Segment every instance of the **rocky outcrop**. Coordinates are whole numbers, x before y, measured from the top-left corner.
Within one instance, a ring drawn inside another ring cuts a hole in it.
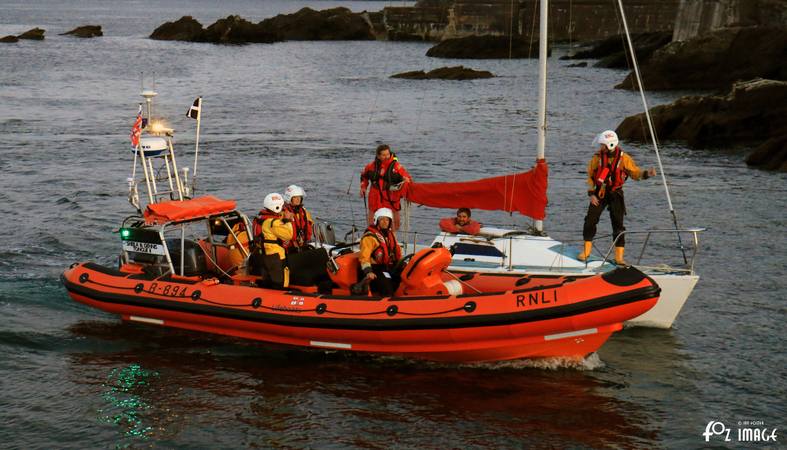
[[[627,68],[633,66],[628,59],[628,44],[624,35],[616,35],[601,41],[588,48],[574,52],[560,58],[563,59],[600,59],[593,67],[616,68]],[[633,34],[631,38],[636,54],[638,63],[643,64],[648,61],[651,56],[655,51],[671,42],[671,31]]]
[[[259,25],[265,29],[282,36],[286,40],[371,40],[375,39],[370,22],[359,13],[354,13],[346,7],[340,7],[317,11],[306,7],[293,14],[282,14],[262,21]]]
[[[13,35],[9,35],[1,38],[0,39],[0,43],[15,43],[19,41],[19,37]]]
[[[728,89],[733,82],[740,80],[748,80],[759,77],[780,80],[787,80],[787,28],[770,28],[749,27],[723,29],[682,42],[674,42],[654,52],[648,63],[640,67],[645,89],[655,90],[698,89]],[[634,76],[630,73],[616,88],[635,89]]]
[[[69,35],[82,38],[89,38],[103,36],[102,27],[99,25],[85,25],[76,28],[72,30],[65,33],[61,33],[61,35]]]
[[[391,78],[415,79],[417,80],[432,79],[455,80],[464,80],[490,78],[495,77],[490,71],[479,71],[461,66],[455,66],[453,67],[443,67],[432,70],[428,72],[420,71],[413,71],[396,74],[391,76]]]
[[[40,28],[35,28],[18,35],[18,39],[40,40],[44,40],[45,30]]]
[[[203,32],[203,25],[198,21],[189,16],[184,16],[174,22],[167,22],[157,27],[149,37],[156,40],[194,41],[198,41],[200,36]]]
[[[751,166],[768,170],[777,170],[783,172],[787,172],[787,134],[772,138],[757,146],[746,158],[746,163]]]
[[[445,40],[427,50],[426,56],[441,58],[476,59],[538,58],[539,50],[539,41],[530,41],[515,36],[513,40],[508,36],[469,36],[461,38]]]
[[[205,29],[199,36],[198,42],[205,42],[221,44],[271,43],[276,42],[283,41],[283,37],[260,24],[255,24],[246,20],[239,16],[234,15],[217,21]]]
[[[736,83],[728,95],[690,96],[683,97],[670,104],[657,106],[650,110],[657,136],[663,141],[674,140],[683,141],[694,148],[733,147],[743,147],[754,150],[746,161],[750,164],[787,172],[787,82],[772,80],[757,79],[751,81]],[[637,141],[647,141],[644,113],[626,118],[616,129],[622,139]]]
[[[372,24],[368,16],[353,12],[346,8],[339,7],[321,11],[304,8],[293,14],[278,15],[255,24],[235,15],[221,19],[204,29],[202,25],[190,16],[185,16],[175,22],[168,22],[159,26],[149,37],[158,40],[172,40],[226,44],[263,43],[270,43],[288,40],[370,40],[375,39]]]
[[[172,40],[194,42],[205,42],[221,44],[268,43],[283,41],[282,37],[260,26],[246,20],[239,16],[234,15],[221,19],[204,29],[201,23],[189,16],[185,16],[174,22],[168,22],[160,26],[150,35],[150,39],[165,40]]]

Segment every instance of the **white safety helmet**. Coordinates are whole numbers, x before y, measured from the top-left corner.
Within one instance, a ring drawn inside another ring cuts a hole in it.
[[[393,212],[391,209],[387,208],[378,208],[374,214],[374,222],[376,225],[380,217],[386,217],[390,219],[392,222],[393,218]]]
[[[610,130],[606,130],[598,135],[595,140],[595,145],[604,145],[610,151],[615,149],[619,145],[619,140],[618,136],[615,131]]]
[[[263,205],[266,209],[278,214],[282,211],[284,204],[284,200],[281,194],[275,193],[270,193],[264,198]]]
[[[301,196],[299,197],[305,198],[305,191],[299,186],[293,184],[287,187],[284,193],[284,199],[286,203],[291,203],[291,198]]]

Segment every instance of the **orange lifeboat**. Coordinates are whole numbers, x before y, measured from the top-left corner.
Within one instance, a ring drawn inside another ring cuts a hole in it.
[[[210,246],[221,246],[220,230],[209,224],[210,235],[201,240],[167,244],[166,229],[201,221],[229,227],[243,216],[228,204],[207,206],[204,200],[190,213],[183,213],[191,200],[180,201],[176,219],[163,214],[121,229],[124,246],[119,270],[90,262],[75,264],[62,274],[62,281],[73,300],[119,316],[124,320],[306,347],[401,355],[414,358],[456,362],[490,361],[544,357],[583,357],[597,350],[626,320],[638,316],[654,306],[661,290],[654,281],[632,266],[577,280],[566,278],[525,278],[476,273],[456,275],[444,271],[452,258],[447,248],[425,248],[401,264],[401,283],[394,296],[382,298],[369,295],[353,295],[351,288],[357,280],[357,258],[351,253],[330,259],[330,294],[313,286],[292,286],[286,290],[258,287],[256,277],[223,271]],[[173,255],[176,250],[187,253]]]

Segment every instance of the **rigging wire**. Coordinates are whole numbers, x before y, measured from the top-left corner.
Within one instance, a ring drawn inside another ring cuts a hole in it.
[[[670,194],[659,151],[657,139],[644,92],[644,88],[636,58],[635,52],[629,31],[624,9],[623,8],[622,0],[617,0],[629,50],[639,91],[644,108],[647,121],[659,168],[660,173],[664,187],[668,204],[673,221],[680,249],[683,255],[684,263],[688,264],[688,260],[685,251],[680,234],[677,216],[672,203]]]

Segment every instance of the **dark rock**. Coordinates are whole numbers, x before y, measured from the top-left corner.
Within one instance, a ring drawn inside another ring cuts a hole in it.
[[[787,172],[787,133],[770,139],[761,144],[751,153],[746,157],[746,163],[751,166],[769,170],[777,170],[783,172]]]
[[[184,16],[174,22],[167,22],[157,27],[149,37],[156,40],[196,41],[198,40],[203,31],[203,27],[201,23],[189,16]]]
[[[447,39],[432,47],[427,52],[425,56],[443,58],[472,59],[481,59],[538,58],[539,50],[539,41],[531,41],[518,36],[512,40],[507,36],[486,36],[471,36],[453,39]]]
[[[94,37],[103,36],[102,27],[99,25],[85,25],[76,28],[72,30],[65,33],[61,33],[61,35],[70,35],[82,38],[90,38]]]
[[[259,24],[264,28],[280,35],[286,40],[371,40],[375,39],[371,23],[368,17],[364,18],[362,14],[354,13],[347,8],[341,7],[318,11],[306,7],[293,14],[283,14],[264,20]]]
[[[626,41],[625,35],[619,34],[594,43],[591,47],[571,53],[560,58],[563,59],[598,59],[611,58],[622,59],[623,64],[619,66],[613,66],[605,65],[601,67],[626,67],[625,56],[628,52],[628,45]],[[672,33],[668,31],[659,32],[639,33],[631,35],[632,43],[635,49],[639,64],[645,60],[657,49],[664,46],[670,42],[672,38]]]
[[[461,66],[454,67],[444,67],[435,69],[428,72],[420,71],[413,71],[396,74],[391,76],[391,78],[418,79],[418,80],[425,79],[463,80],[489,78],[495,77],[490,71],[479,71]]]
[[[281,36],[260,24],[255,24],[244,19],[239,16],[234,15],[217,21],[206,29],[200,36],[198,40],[202,42],[207,42],[225,44],[266,43],[278,42],[283,40]]]
[[[739,80],[748,80],[759,77],[777,80],[787,80],[787,28],[776,28],[750,27],[746,28],[727,28],[680,42],[674,42],[654,52],[647,64],[641,67],[643,83],[647,90],[699,89],[728,89],[731,84]],[[615,88],[630,89],[636,88],[633,73]]]
[[[294,14],[278,15],[255,24],[235,15],[221,19],[204,29],[200,23],[189,16],[185,16],[175,22],[168,22],[158,27],[151,35],[151,39],[219,43],[224,44],[271,43],[286,40],[371,40],[375,39],[372,22],[369,16],[362,13],[354,13],[346,8],[339,7],[321,11],[316,11],[309,8],[303,8]]]
[[[34,28],[23,33],[18,36],[18,39],[43,40],[44,38],[45,30],[40,28]]]
[[[784,149],[787,137],[787,82],[772,80],[757,79],[751,81],[736,83],[728,95],[689,96],[683,97],[670,104],[657,106],[650,110],[657,136],[661,141],[676,140],[685,141],[689,146],[697,148],[730,147],[743,147],[756,150],[747,159],[748,164],[783,170],[787,167],[787,156]],[[618,135],[623,139],[635,141],[649,141],[643,113],[625,119],[617,128]]]
[[[589,63],[585,62],[581,62],[573,64],[572,64],[565,66],[570,68],[583,67],[587,67]]]
[[[13,35],[9,35],[2,38],[0,38],[0,43],[15,43],[19,41],[19,37]]]

